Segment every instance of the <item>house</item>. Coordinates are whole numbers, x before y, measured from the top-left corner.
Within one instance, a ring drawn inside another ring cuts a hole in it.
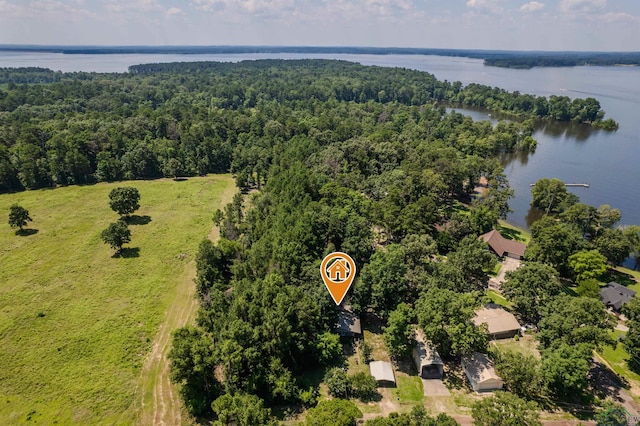
[[[473,390],[477,392],[484,392],[498,390],[502,389],[504,384],[501,378],[496,373],[492,363],[489,359],[487,355],[476,352],[471,355],[466,356],[462,358],[462,367],[470,383]]]
[[[487,233],[486,233],[479,237],[488,244],[491,249],[501,258],[505,256],[517,259],[521,259],[524,255],[526,249],[526,245],[522,243],[504,238],[497,230],[493,230]]]
[[[335,281],[337,282],[345,280],[348,276],[349,272],[349,267],[347,261],[344,259],[339,258],[331,264],[327,269],[327,272],[331,281]]]
[[[476,315],[472,320],[475,325],[487,324],[489,334],[492,339],[502,339],[511,338],[519,333],[521,326],[514,315],[497,305],[489,303],[483,308],[476,311]]]
[[[396,387],[396,382],[395,377],[392,365],[390,362],[380,361],[372,361],[369,365],[371,374],[375,379],[379,387]]]
[[[426,340],[421,330],[416,330],[415,336],[416,340],[416,345],[413,350],[412,354],[419,376],[424,379],[442,379],[444,372],[443,363],[438,353],[432,343]]]
[[[610,282],[600,290],[600,297],[603,303],[608,307],[612,308],[616,312],[620,312],[623,305],[634,297],[635,297],[636,292],[616,282]]]
[[[360,338],[362,335],[362,330],[359,316],[352,311],[350,306],[346,305],[340,308],[338,315],[338,320],[333,330],[340,336],[346,338]]]

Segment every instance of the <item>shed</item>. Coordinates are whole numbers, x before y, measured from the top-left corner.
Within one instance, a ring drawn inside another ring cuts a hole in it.
[[[396,385],[395,377],[392,365],[390,362],[382,361],[372,361],[369,365],[371,374],[375,379],[379,387],[395,387]]]
[[[334,328],[335,332],[342,337],[349,338],[360,338],[362,335],[361,322],[359,316],[352,311],[350,306],[345,306],[340,308],[338,315],[338,320]]]
[[[477,310],[475,316],[472,320],[475,325],[487,324],[489,334],[492,339],[499,339],[511,338],[519,333],[521,326],[514,315],[499,306],[495,304],[487,304],[484,308]]]
[[[521,259],[524,255],[526,249],[526,245],[522,243],[504,238],[497,230],[493,230],[484,234],[479,237],[488,244],[493,251],[500,257],[504,257],[505,256],[517,259]]]
[[[503,381],[496,373],[492,363],[486,354],[476,352],[471,355],[466,356],[462,358],[462,366],[473,390],[477,392],[485,392],[503,389]]]
[[[622,306],[634,297],[635,297],[636,292],[616,282],[610,282],[600,290],[600,298],[605,305],[612,308],[615,312],[620,312]]]
[[[431,342],[426,340],[421,330],[416,330],[415,338],[416,340],[416,345],[413,350],[412,354],[419,376],[424,379],[442,379],[444,372],[443,363],[437,351]]]

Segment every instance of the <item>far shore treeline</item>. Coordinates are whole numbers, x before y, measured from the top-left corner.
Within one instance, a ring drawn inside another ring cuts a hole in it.
[[[129,73],[109,74],[87,73],[62,73],[40,68],[0,69],[0,192],[100,181],[185,176],[232,171],[242,177],[256,173],[262,178],[266,172],[265,160],[272,156],[270,144],[265,139],[291,140],[296,137],[304,137],[321,144],[336,140],[350,140],[362,134],[362,124],[341,114],[339,106],[361,112],[380,108],[381,120],[396,112],[403,116],[399,125],[410,117],[419,124],[423,115],[436,114],[444,121],[461,122],[468,120],[459,115],[446,115],[441,101],[504,112],[524,120],[521,124],[502,124],[494,132],[480,124],[469,124],[482,131],[472,137],[460,136],[459,141],[443,140],[447,144],[484,156],[512,150],[519,145],[534,146],[529,119],[545,119],[586,123],[608,129],[618,128],[613,119],[603,120],[604,112],[595,98],[571,99],[563,96],[539,97],[476,84],[464,86],[459,82],[439,81],[429,73],[404,69],[367,66],[336,60],[262,60],[236,63],[198,62],[131,66]]]
[[[71,55],[78,54],[100,55],[119,54],[186,54],[190,55],[207,54],[227,55],[232,54],[314,54],[337,55],[341,54],[358,55],[432,55],[454,57],[464,57],[484,60],[484,65],[491,66],[526,69],[538,67],[608,66],[631,65],[640,65],[640,52],[625,52],[551,51],[522,51],[466,49],[418,48],[394,47],[321,46],[50,46],[28,45],[0,45],[0,52],[24,52],[55,53]]]

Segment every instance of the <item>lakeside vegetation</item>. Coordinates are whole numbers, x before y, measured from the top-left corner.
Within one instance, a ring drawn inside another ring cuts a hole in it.
[[[0,195],[0,211],[7,212],[14,202],[27,207],[32,218],[26,229],[35,231],[19,237],[4,219],[0,225],[0,329],[0,424],[11,425],[33,422],[51,424],[134,424],[138,407],[134,402],[140,371],[170,302],[181,286],[191,286],[195,268],[194,259],[198,241],[211,230],[211,213],[220,205],[221,194],[234,184],[230,175],[217,175],[178,182],[167,180],[125,182],[117,185],[108,183]],[[109,191],[121,184],[135,186],[141,193],[140,208],[131,222],[132,242],[121,257],[114,258],[111,251],[100,239],[100,231],[118,216],[109,207]]]

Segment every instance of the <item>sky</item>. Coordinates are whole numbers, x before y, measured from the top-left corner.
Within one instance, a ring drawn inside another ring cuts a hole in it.
[[[0,44],[85,45],[276,45],[299,46],[363,46],[527,50],[585,50],[640,51],[640,0],[314,0],[0,0]]]

